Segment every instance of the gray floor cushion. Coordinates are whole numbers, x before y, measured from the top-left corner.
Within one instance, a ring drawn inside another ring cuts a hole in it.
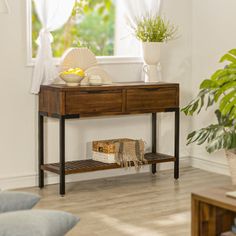
[[[24,211],[12,212],[0,214],[0,236],[63,236],[79,222],[79,218],[69,213],[59,211],[39,210],[26,210]]]
[[[22,192],[15,192],[1,191],[0,194],[0,213],[2,213],[12,211],[25,210],[30,209],[40,200],[40,196],[34,194]]]

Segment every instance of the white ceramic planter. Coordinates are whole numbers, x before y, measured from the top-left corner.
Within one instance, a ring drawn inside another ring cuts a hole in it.
[[[160,51],[162,43],[156,42],[143,42],[142,44],[143,52],[143,56],[144,60],[147,65],[157,65],[160,61]]]
[[[226,151],[226,156],[228,161],[230,173],[231,174],[232,182],[233,185],[236,185],[236,150],[228,150],[230,151]]]
[[[144,67],[145,78],[145,82],[156,82],[160,81],[159,75],[157,67],[160,62],[160,56],[161,47],[162,43],[156,42],[143,42],[142,44],[143,54],[143,58],[146,65]]]
[[[227,150],[226,153],[226,157],[228,161],[230,173],[231,175],[232,183],[235,187],[236,185],[236,149],[232,150]],[[229,191],[231,192],[226,192],[226,196],[236,198],[236,191]]]

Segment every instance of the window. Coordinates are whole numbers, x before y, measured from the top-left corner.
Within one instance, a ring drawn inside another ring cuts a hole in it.
[[[54,39],[52,46],[53,54],[56,58],[61,57],[65,50],[71,47],[88,47],[94,52],[96,56],[103,57],[109,57],[118,58],[116,57],[128,58],[136,61],[140,61],[139,57],[141,53],[140,44],[131,34],[128,26],[126,22],[124,0],[81,0],[75,3],[71,16],[65,25],[59,30],[52,32]],[[36,13],[33,1],[29,0],[29,5],[28,9],[30,22],[29,43],[29,51],[30,58],[35,58],[37,51],[37,46],[36,42],[41,26]]]

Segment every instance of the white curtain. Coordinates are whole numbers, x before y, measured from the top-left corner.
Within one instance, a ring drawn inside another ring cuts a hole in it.
[[[161,11],[161,8],[162,0],[123,0],[127,10],[127,16],[130,24],[132,25],[137,17],[138,18],[139,18],[148,14],[155,15],[159,15]]]
[[[126,9],[126,16],[125,16],[128,22],[126,23],[130,24],[131,27],[135,27],[135,22],[137,18],[141,18],[142,16],[151,15],[151,16],[160,15],[161,13],[162,4],[162,0],[123,0],[123,4],[125,5]],[[157,68],[159,76],[159,79],[162,80],[161,68],[161,64],[159,63]],[[143,70],[142,72],[141,78],[144,82],[145,78],[145,74]]]
[[[39,92],[41,83],[46,85],[52,83],[56,78],[58,76],[55,64],[54,65],[51,44],[53,42],[53,38],[50,32],[57,30],[65,24],[69,18],[71,14],[74,4],[75,0],[34,0],[35,5],[37,14],[42,25],[42,29],[40,31],[39,36],[37,40],[38,48],[33,76],[31,92],[35,94]]]

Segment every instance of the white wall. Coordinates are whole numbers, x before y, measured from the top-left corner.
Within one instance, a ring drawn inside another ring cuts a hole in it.
[[[0,107],[1,111],[0,122],[0,188],[11,188],[34,185],[36,184],[37,162],[37,96],[29,94],[32,72],[32,67],[26,67],[26,4],[24,0],[8,0],[12,11],[7,15],[0,14]],[[68,160],[82,159],[89,156],[89,144],[92,140],[108,138],[124,137],[139,138],[145,139],[150,147],[150,135],[151,128],[149,115],[140,115],[136,116],[89,119],[68,121],[66,125],[66,155]],[[163,75],[164,81],[175,82],[180,82],[181,86],[181,104],[186,103],[186,99],[190,98],[191,94],[189,90],[191,84],[191,1],[187,0],[165,0],[163,10],[167,16],[179,26],[181,31],[181,38],[166,45],[162,52]],[[119,65],[105,65],[106,70],[114,76],[114,81],[134,81],[140,79],[141,69],[141,64],[121,64]],[[49,118],[46,123],[46,138],[47,142],[46,151],[48,162],[57,161],[58,153],[58,122]],[[159,143],[161,150],[170,153],[172,152],[173,128],[173,115],[164,115],[161,124],[161,139]],[[181,156],[187,156],[188,152],[186,151],[184,138],[191,123],[185,117],[181,117],[181,123],[184,124],[181,128]],[[122,170],[115,170],[106,172],[94,173],[86,175],[76,175],[76,179],[95,178],[101,176],[124,174],[126,172]],[[57,181],[57,175],[49,181],[53,182]],[[73,180],[72,176],[69,180]]]
[[[236,0],[193,0],[192,10],[193,16],[193,25],[192,29],[193,39],[192,64],[193,62],[192,73],[192,89],[193,95],[197,95],[197,90],[199,85],[204,78],[208,78],[215,70],[223,66],[218,63],[221,56],[229,50],[235,47],[236,35],[236,31],[235,22],[236,18],[235,14],[236,4]],[[202,147],[191,145],[191,156],[194,156],[193,162],[194,166],[200,167],[206,169],[216,171],[220,173],[228,173],[224,152],[220,152],[210,155],[205,151],[204,147]],[[193,119],[193,130],[205,126],[206,126],[214,121],[215,117],[209,113],[202,112],[204,113]]]

